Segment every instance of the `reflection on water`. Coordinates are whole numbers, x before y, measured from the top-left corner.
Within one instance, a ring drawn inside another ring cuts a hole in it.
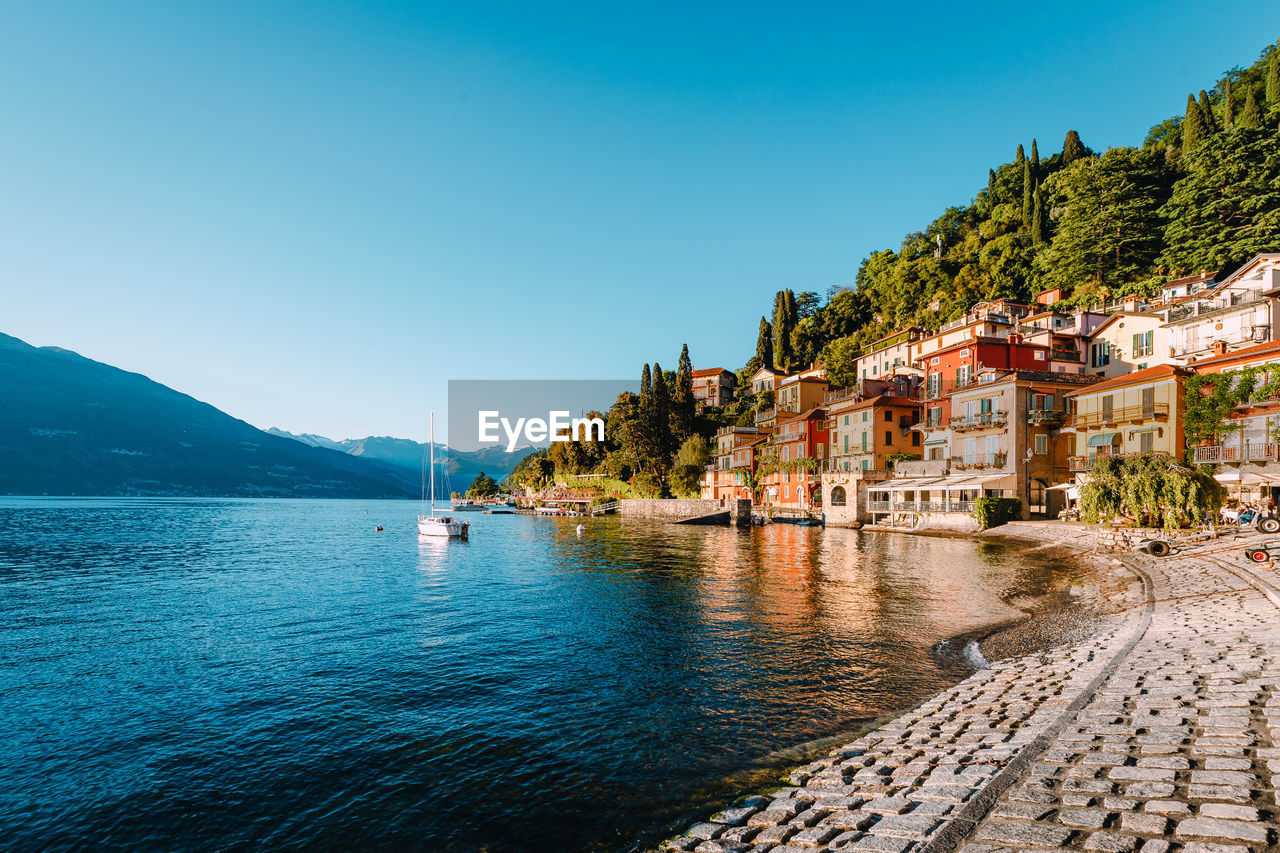
[[[908,706],[966,674],[960,659],[941,660],[930,651],[939,640],[1017,615],[1003,600],[1044,591],[1054,565],[971,542],[778,525],[751,530],[629,523],[609,518],[580,520],[474,515],[470,542],[416,535],[414,504],[382,501],[0,500],[0,722],[9,742],[0,756],[0,827],[7,848],[91,847],[514,850],[627,850],[662,837],[697,810],[806,757],[801,749]]]

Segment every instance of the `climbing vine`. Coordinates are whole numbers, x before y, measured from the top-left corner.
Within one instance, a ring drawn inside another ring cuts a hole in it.
[[[1216,514],[1225,497],[1224,487],[1202,468],[1187,465],[1167,454],[1142,454],[1138,455],[1099,458],[1091,472],[1091,480],[1081,488],[1080,505],[1083,520],[1092,523],[1109,523],[1118,517],[1141,526],[1175,529],[1193,524]]]
[[[1185,377],[1186,411],[1183,422],[1188,447],[1213,440],[1235,428],[1227,419],[1237,407],[1274,399],[1280,395],[1280,364],[1263,364],[1215,374],[1199,374]]]

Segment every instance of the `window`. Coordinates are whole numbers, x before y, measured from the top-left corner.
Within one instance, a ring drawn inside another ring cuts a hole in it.
[[[861,434],[861,448],[862,452],[866,452],[868,449],[868,434],[865,430]]]
[[[970,350],[966,348],[960,351],[959,356],[961,358],[967,358],[970,354]]]
[[[861,466],[862,470],[870,470],[870,462],[871,460],[867,458],[863,458],[861,461]]]
[[[942,377],[942,373],[931,373],[928,375],[927,386],[928,389],[927,394],[930,399],[936,399],[941,396]]]
[[[789,454],[790,448],[785,445],[782,449],[782,461],[789,461]]]
[[[1147,431],[1140,434],[1140,452],[1146,453],[1150,453],[1154,451],[1154,439],[1155,433],[1151,431]]]
[[[971,369],[969,365],[963,365],[956,369],[956,381],[958,387],[966,384],[970,381]]]
[[[844,506],[846,502],[846,493],[844,488],[840,486],[837,486],[832,489],[830,499],[830,504],[833,506]]]
[[[892,431],[886,430],[885,433],[885,445],[892,445]]]
[[[976,439],[972,438],[965,439],[964,448],[964,462],[967,464],[973,464],[976,456]]]
[[[1154,350],[1153,343],[1153,331],[1149,331],[1142,333],[1137,333],[1132,336],[1133,344],[1133,349],[1132,356],[1135,358],[1148,356],[1152,355]]]
[[[986,438],[986,454],[988,458],[988,461],[994,463],[994,457],[999,451],[999,437],[993,435]]]
[[[926,427],[931,428],[940,427],[942,419],[941,414],[942,410],[941,407],[930,407],[927,412],[926,421]]]
[[[930,366],[937,366],[940,362],[940,357],[933,357],[930,361]]]
[[[1033,356],[1034,360],[1039,361],[1045,361],[1045,352],[1041,350],[1035,350]]]
[[[891,423],[893,419],[893,415],[891,410],[884,410],[884,418],[885,422]]]
[[[1034,437],[1034,453],[1037,455],[1044,455],[1048,453],[1048,435],[1044,434],[1036,434]]]
[[[921,434],[917,431],[913,430],[911,434],[912,436],[912,446],[917,447],[921,446]]]
[[[1091,345],[1091,367],[1101,367],[1109,364],[1110,356],[1110,344],[1106,341],[1102,341]]]

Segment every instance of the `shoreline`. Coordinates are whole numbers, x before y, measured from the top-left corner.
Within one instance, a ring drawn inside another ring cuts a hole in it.
[[[705,797],[699,811],[705,816],[718,804],[723,807],[710,819],[789,788],[803,770],[850,743],[869,736],[953,690],[979,674],[1019,657],[1044,656],[1054,649],[1076,644],[1097,634],[1113,614],[1100,607],[1103,587],[1097,576],[1124,569],[1056,541],[1021,536],[969,534],[948,531],[870,530],[864,528],[861,532],[892,533],[969,540],[975,543],[1009,547],[1017,555],[1038,552],[1064,564],[1068,577],[1038,596],[1005,601],[1012,608],[1024,611],[1022,615],[946,637],[933,644],[929,652],[937,664],[946,668],[962,661],[968,670],[949,686],[909,706],[884,712],[860,725],[790,747],[779,749],[760,759],[760,768],[743,770],[715,781],[709,788],[724,786],[738,793],[730,798]],[[789,754],[795,758],[788,764],[777,765],[770,757]],[[660,849],[681,849],[668,846],[677,839],[668,839]],[[628,848],[634,851],[651,849],[641,845]],[[980,660],[970,659],[970,645]],[[755,781],[766,776],[772,784]]]

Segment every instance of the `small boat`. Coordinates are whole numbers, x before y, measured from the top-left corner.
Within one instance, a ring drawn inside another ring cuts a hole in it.
[[[431,427],[429,444],[430,452],[430,509],[429,514],[418,516],[418,526],[419,534],[424,536],[468,539],[469,527],[469,522],[461,522],[447,515],[437,515],[435,509],[434,470],[434,410],[431,414]]]
[[[482,511],[485,509],[484,505],[470,501],[464,501],[464,502],[453,504],[451,509],[455,512],[461,512]]]

